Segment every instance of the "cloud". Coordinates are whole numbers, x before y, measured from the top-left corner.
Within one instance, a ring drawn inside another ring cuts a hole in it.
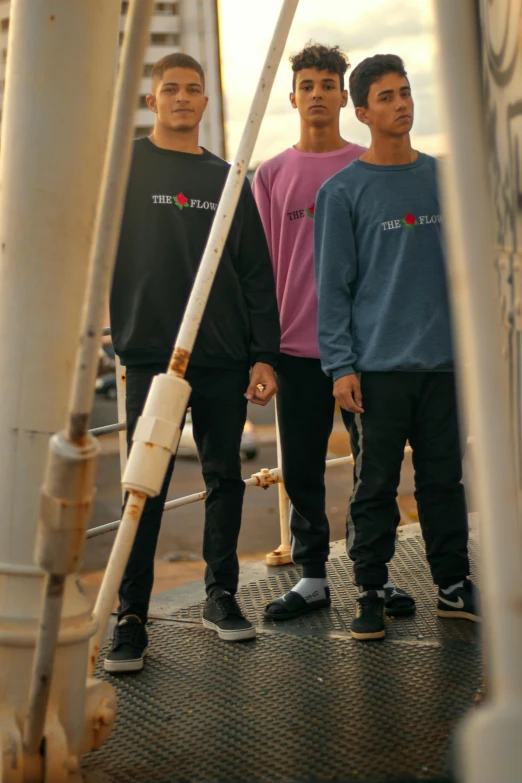
[[[362,50],[376,52],[381,44],[391,38],[407,36],[413,38],[431,31],[431,22],[428,14],[419,14],[419,4],[410,0],[396,0],[392,9],[380,7],[374,8],[353,18],[351,10],[352,4],[346,2],[346,15],[326,23],[315,25],[301,23],[297,27],[304,44],[308,39],[329,44],[336,43],[348,51]]]
[[[301,0],[277,75],[252,161],[258,162],[274,155],[297,141],[299,134],[299,117],[287,101],[291,86],[291,74],[288,57],[300,50],[310,39],[330,45],[338,44],[348,52],[353,68],[364,58],[378,52],[395,52],[404,58],[412,86],[416,109],[416,115],[412,138],[419,149],[430,148],[434,153],[442,137],[437,95],[436,46],[431,15],[431,4],[417,0],[366,0],[360,4],[337,0],[321,3],[316,0]],[[262,13],[253,18],[251,6],[243,0],[220,0],[223,68],[225,88],[225,109],[229,156],[236,151],[268,44],[280,7],[280,0],[265,0]],[[344,138],[365,145],[369,143],[368,130],[355,119],[353,108],[351,104],[341,113],[341,132]]]

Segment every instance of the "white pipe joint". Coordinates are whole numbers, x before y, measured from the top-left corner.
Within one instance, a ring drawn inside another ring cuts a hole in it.
[[[263,469],[251,475],[251,479],[253,479],[257,485],[265,489],[272,485],[282,482],[282,469],[280,468],[268,469]]]
[[[100,445],[94,437],[88,435],[84,446],[69,442],[64,431],[55,434],[50,441],[45,480],[42,488],[39,523],[35,549],[35,563],[48,573],[65,575],[79,570],[85,534],[95,492],[95,477]]]
[[[133,437],[133,444],[123,476],[122,482],[125,490],[141,492],[150,497],[159,496],[170,458],[176,453],[181,433],[180,425],[187,409],[191,388],[187,381],[174,375],[162,374],[154,377],[142,415],[138,420]]]

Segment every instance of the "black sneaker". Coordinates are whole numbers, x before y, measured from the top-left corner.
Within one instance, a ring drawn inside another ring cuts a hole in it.
[[[446,618],[456,618],[465,619],[475,622],[481,622],[478,590],[469,579],[465,579],[462,587],[453,589],[448,595],[439,588],[437,608],[437,615]]]
[[[105,671],[114,673],[119,672],[129,672],[142,670],[148,644],[148,637],[145,627],[137,617],[129,616],[124,618],[115,626],[111,649],[104,661],[104,667]]]
[[[359,595],[356,601],[356,616],[352,622],[351,627],[351,636],[356,639],[361,640],[369,640],[380,639],[385,636],[384,603],[384,598],[380,598],[376,590],[369,590]]]
[[[207,628],[216,631],[221,639],[229,641],[238,641],[256,637],[256,630],[252,623],[243,616],[240,608],[234,596],[224,589],[208,598],[205,604],[203,614],[203,625]]]

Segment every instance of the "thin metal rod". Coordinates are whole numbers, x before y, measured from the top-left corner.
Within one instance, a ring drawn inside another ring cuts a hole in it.
[[[119,433],[120,467],[120,474],[122,481],[122,503],[124,503],[125,497],[125,491],[123,485],[123,477],[127,462],[127,441],[126,408],[126,389],[127,381],[126,368],[122,366],[119,358],[116,354],[115,370],[116,374],[117,404],[118,422],[122,427]]]
[[[91,257],[87,292],[82,320],[81,336],[71,397],[68,425],[68,436],[71,441],[80,443],[86,434],[93,403],[93,393],[98,363],[99,341],[105,314],[105,305],[112,277],[132,151],[133,123],[137,96],[142,75],[144,56],[149,37],[149,22],[153,6],[153,0],[131,0],[126,29],[111,122],[100,197],[95,226],[95,238]]]
[[[444,55],[438,59],[442,75],[442,93],[450,156],[443,166],[444,223],[447,237],[450,287],[458,350],[458,370],[474,435],[474,463],[482,548],[481,594],[487,665],[490,671],[490,693],[493,698],[520,703],[522,699],[522,595],[521,573],[522,551],[517,502],[518,489],[514,469],[513,441],[508,409],[508,388],[507,367],[501,356],[500,311],[497,282],[495,278],[490,205],[486,169],[487,156],[484,135],[484,116],[480,80],[481,71],[476,38],[478,28],[474,5],[470,0],[455,3],[450,0],[436,0],[435,5],[440,48]]]
[[[201,491],[196,493],[166,502],[164,506],[164,511],[172,510],[206,499],[206,491]],[[87,539],[93,538],[117,530],[121,524],[121,520],[117,520],[104,525],[89,529],[86,535]],[[353,463],[353,458],[351,454],[347,456],[326,461],[326,468],[338,467]],[[262,486],[257,479],[251,478],[244,480],[245,487]],[[279,481],[273,483],[281,485]]]
[[[201,262],[177,338],[175,349],[169,371],[184,378],[186,366],[196,338],[213,282],[234,215],[248,167],[278,68],[299,0],[284,0],[268,51],[235,159],[230,169]]]
[[[164,506],[164,511],[168,511],[177,508],[206,499],[206,494],[205,490],[200,492],[167,502]],[[92,529],[87,531],[87,538],[92,538],[117,530],[121,523],[121,519]]]
[[[126,430],[127,426],[125,421],[116,423],[100,427],[89,430],[90,434],[95,437],[98,437],[113,433],[118,433]]]
[[[65,575],[58,575],[46,574],[44,583],[42,616],[39,629],[37,648],[34,654],[28,712],[24,727],[24,745],[29,755],[38,752],[43,736],[48,702],[51,688],[55,651],[59,632],[64,593]]]

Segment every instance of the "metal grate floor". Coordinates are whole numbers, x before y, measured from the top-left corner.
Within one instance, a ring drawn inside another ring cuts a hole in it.
[[[260,621],[258,639],[240,644],[226,644],[199,625],[199,604],[177,612],[170,620],[151,622],[149,655],[143,673],[110,678],[100,670],[97,674],[115,683],[119,706],[117,724],[108,742],[98,751],[85,757],[82,770],[86,783],[294,783],[320,783],[328,781],[369,783],[449,780],[448,755],[451,736],[457,721],[473,704],[482,683],[481,657],[477,626],[463,621],[441,621],[435,617],[435,595],[425,563],[421,539],[411,538],[398,543],[393,574],[398,585],[409,586],[417,601],[417,617],[389,621],[387,638],[381,643],[362,644],[349,638],[348,628],[353,612],[354,591],[347,557],[332,558],[329,575],[334,601],[332,609],[282,624]],[[288,568],[242,588],[239,598],[248,615],[259,621],[263,604],[291,586],[296,574]]]
[[[265,620],[263,614],[264,605],[291,589],[300,577],[299,571],[294,567],[276,570],[265,579],[245,585],[240,589],[238,597],[245,614],[259,627],[276,630],[288,633],[323,632],[348,633],[354,614],[355,600],[357,592],[352,582],[352,565],[347,555],[330,558],[327,569],[332,598],[332,608],[282,623]],[[424,552],[424,544],[420,535],[397,541],[396,552],[390,568],[390,576],[397,586],[408,590],[416,598],[417,610],[413,616],[399,619],[387,619],[387,636],[391,639],[427,639],[472,642],[477,640],[480,630],[474,623],[442,620],[436,616],[436,589],[432,583]],[[180,610],[173,615],[177,620],[200,623],[201,619],[202,604],[196,604]],[[474,563],[474,546],[472,541],[470,549],[472,559]]]

